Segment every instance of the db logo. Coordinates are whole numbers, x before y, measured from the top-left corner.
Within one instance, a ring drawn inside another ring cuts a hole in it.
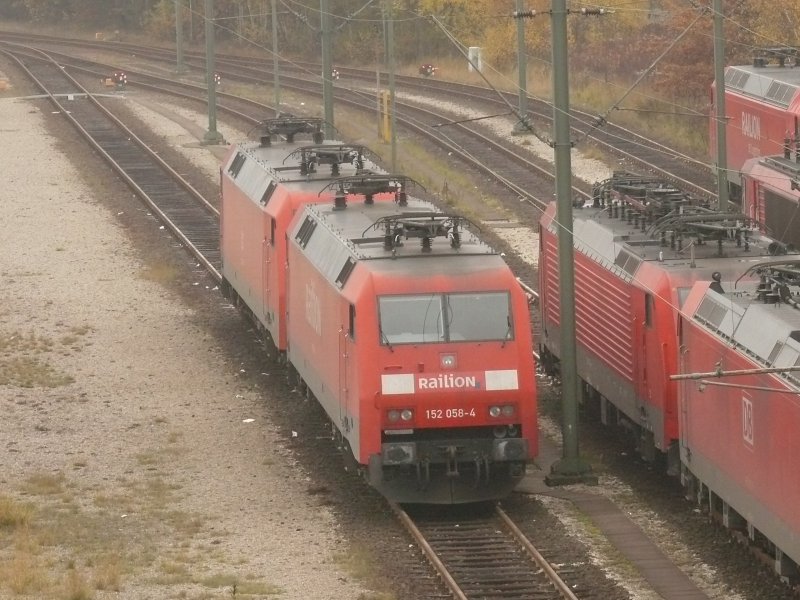
[[[745,397],[742,397],[742,431],[744,440],[747,444],[752,446],[754,442],[753,408],[752,401]]]

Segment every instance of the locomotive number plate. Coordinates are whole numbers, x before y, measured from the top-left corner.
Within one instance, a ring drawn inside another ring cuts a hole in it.
[[[426,409],[425,414],[426,418],[430,420],[464,418],[473,418],[477,415],[475,408],[458,408],[436,409]]]

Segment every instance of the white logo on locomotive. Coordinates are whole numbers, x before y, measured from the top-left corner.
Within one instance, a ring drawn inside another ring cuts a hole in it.
[[[307,322],[314,331],[319,335],[321,335],[321,308],[319,299],[312,285],[306,282],[305,316]]]
[[[742,429],[743,437],[746,443],[752,446],[754,443],[753,405],[751,400],[743,396],[742,401]]]
[[[438,389],[461,388],[475,388],[479,387],[476,376],[456,376],[451,374],[428,377],[418,377],[418,385],[419,389]]]
[[[741,129],[743,136],[758,140],[761,138],[760,125],[760,117],[756,115],[752,115],[742,111],[741,118]]]

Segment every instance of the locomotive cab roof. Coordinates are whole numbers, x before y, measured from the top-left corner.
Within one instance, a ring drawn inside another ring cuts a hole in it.
[[[307,258],[336,286],[343,287],[358,262],[369,261],[373,271],[402,272],[427,277],[436,272],[455,274],[474,275],[477,269],[506,267],[499,254],[473,234],[474,226],[461,216],[439,212],[431,203],[411,198],[405,207],[396,202],[357,202],[353,197],[344,210],[334,203],[308,204],[301,215],[288,235],[302,248]],[[425,263],[410,262],[406,259],[425,259]],[[496,261],[486,261],[491,256],[496,257]]]
[[[702,283],[685,307],[687,315],[724,338],[744,352],[763,367],[788,367],[800,364],[800,256],[763,260],[747,267],[733,283],[724,289],[710,287],[703,289]],[[794,372],[786,374],[796,383],[800,383],[800,373]]]

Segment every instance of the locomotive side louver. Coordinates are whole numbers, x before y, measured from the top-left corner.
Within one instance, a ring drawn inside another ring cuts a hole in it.
[[[270,181],[260,201],[261,205],[266,206],[277,187],[276,181]]]
[[[310,216],[307,216],[303,224],[300,228],[295,238],[301,247],[305,248],[313,233],[316,228],[317,224]]]
[[[356,262],[352,257],[348,257],[345,262],[345,263],[335,281],[336,284],[340,289],[343,288],[347,281],[355,266]]]
[[[242,167],[246,160],[245,154],[239,152],[233,160],[230,165],[228,169],[229,174],[235,179],[239,173]]]

